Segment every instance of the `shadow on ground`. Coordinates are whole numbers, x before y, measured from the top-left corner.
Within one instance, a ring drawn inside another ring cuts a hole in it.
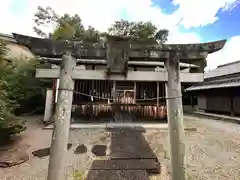
[[[160,164],[155,154],[150,147],[148,143],[145,139],[142,133],[146,132],[144,129],[128,128],[118,128],[114,129],[107,129],[107,131],[111,132],[111,141],[109,158],[106,160],[94,160],[87,175],[86,180],[114,180],[118,179],[125,180],[149,180],[149,175],[153,174],[160,173]]]
[[[39,149],[37,150],[32,152],[33,156],[35,156],[39,158],[42,158],[50,155],[50,147],[48,148]],[[71,149],[72,145],[73,144],[69,143],[68,142],[67,147],[68,150]]]

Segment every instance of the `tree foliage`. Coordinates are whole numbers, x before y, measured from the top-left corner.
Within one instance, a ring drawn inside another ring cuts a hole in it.
[[[99,32],[92,27],[90,25],[86,30],[82,24],[81,18],[76,14],[72,16],[66,13],[62,16],[57,15],[54,10],[50,7],[48,7],[44,8],[39,6],[37,11],[34,16],[34,19],[35,25],[33,28],[36,33],[41,36],[47,38],[52,38],[56,40],[64,40],[81,39],[95,42],[99,41],[100,36],[100,32]],[[41,27],[48,26],[50,25],[53,29],[53,32],[44,32],[43,28]]]
[[[168,31],[167,29],[158,30],[156,26],[149,21],[150,22],[130,22],[125,20],[121,20],[119,21],[115,21],[115,22],[108,30],[109,34],[120,36],[131,36],[137,39],[139,42],[153,44],[159,43],[163,43],[167,41]]]
[[[0,145],[4,141],[12,134],[17,133],[25,129],[24,128],[19,122],[13,114],[13,113],[17,107],[16,101],[15,100],[10,98],[10,96],[8,96],[12,93],[8,91],[9,89],[9,83],[7,79],[9,75],[11,66],[11,62],[7,61],[5,58],[5,46],[3,42],[0,42]]]
[[[42,28],[42,27],[51,26],[54,28],[56,28],[58,24],[58,19],[59,19],[57,15],[54,10],[50,7],[49,6],[45,8],[38,6],[38,10],[34,15],[34,20],[35,26],[33,28],[34,31],[40,36],[47,38],[51,36],[50,32],[45,32]]]
[[[25,130],[25,123],[21,120],[20,120],[15,116],[23,113],[28,112],[40,106],[44,107],[45,88],[47,83],[42,80],[39,80],[34,77],[35,73],[35,68],[39,65],[35,59],[27,61],[20,59],[6,59],[5,53],[6,51],[5,44],[0,42],[0,143],[3,143],[4,140],[7,140],[10,135],[18,133]]]
[[[81,18],[76,14],[72,16],[68,14],[64,14],[63,16],[57,15],[54,10],[50,7],[42,8],[44,7],[38,7],[38,10],[34,16],[35,26],[33,27],[36,33],[41,36],[51,38],[58,40],[65,40],[78,39],[96,42],[100,41],[100,37],[106,34],[109,34],[121,36],[131,36],[140,42],[145,43],[153,44],[160,43],[166,43],[168,35],[168,30],[164,29],[158,29],[155,25],[150,22],[131,22],[124,20],[116,21],[109,27],[108,32],[102,33],[98,31],[94,28],[90,26],[88,28],[84,28]],[[44,32],[42,26],[46,26],[51,25],[53,29],[53,32]]]

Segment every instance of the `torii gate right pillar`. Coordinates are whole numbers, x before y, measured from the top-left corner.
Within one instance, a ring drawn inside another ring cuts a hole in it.
[[[168,119],[169,129],[169,134],[171,157],[171,172],[172,180],[185,180],[185,153],[184,134],[183,119],[182,96],[180,76],[180,65],[177,53],[175,52],[170,52],[169,58],[165,62],[165,66],[167,70],[168,74],[168,80],[166,84],[167,104]]]
[[[182,96],[180,76],[180,61],[186,63],[197,65],[199,66],[199,71],[204,74],[204,69],[206,66],[206,59],[209,54],[217,51],[223,48],[227,40],[221,40],[210,43],[191,44],[177,45],[165,45],[163,50],[169,53],[168,59],[165,60],[165,66],[167,70],[168,74],[168,80],[166,84],[167,92],[166,90],[167,98],[167,109],[169,129],[169,134],[171,157],[171,170],[172,180],[185,180],[186,159],[185,154],[184,134],[183,119],[183,113]]]

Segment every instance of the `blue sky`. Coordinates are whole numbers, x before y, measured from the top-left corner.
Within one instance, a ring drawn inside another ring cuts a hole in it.
[[[36,36],[32,29],[33,25],[33,16],[38,6],[50,6],[59,14],[67,13],[72,14],[79,14],[85,26],[91,25],[100,30],[106,30],[115,20],[124,19],[135,21],[151,21],[160,28],[166,28],[170,30],[169,39],[168,43],[190,43],[212,41],[223,39],[227,39],[228,40],[224,49],[219,52],[209,56],[208,61],[208,67],[212,69],[219,65],[233,61],[240,60],[240,53],[238,53],[240,45],[240,0],[130,0],[103,0],[99,1],[95,0],[43,0],[39,1],[35,0],[6,0],[1,2],[0,13],[0,19],[5,25],[0,27],[0,33],[10,33],[15,32],[29,35]],[[46,30],[51,31],[52,27],[44,27]]]
[[[11,10],[9,11],[16,15],[21,16],[24,14],[25,9],[27,2],[26,0],[13,0],[15,1],[11,1],[9,9]]]
[[[181,26],[181,31],[185,32],[198,33],[203,39],[203,41],[213,41],[219,39],[228,39],[234,36],[239,35],[240,35],[240,2],[235,8],[230,11],[224,11],[220,8],[217,13],[216,15],[219,19],[217,21],[211,24],[204,26],[194,27],[190,28],[186,28],[183,26]],[[153,0],[153,3],[157,6],[161,7],[162,10],[167,14],[172,14],[180,7],[173,5],[173,4],[171,0]],[[213,1],[217,1],[219,0],[215,0]]]
[[[234,36],[239,35],[240,35],[240,9],[239,7],[230,12],[224,12],[220,10],[219,11],[217,14],[218,20],[212,24],[206,26],[194,28],[186,29],[182,29],[185,31],[198,33],[205,41],[212,41],[218,39],[228,39]]]

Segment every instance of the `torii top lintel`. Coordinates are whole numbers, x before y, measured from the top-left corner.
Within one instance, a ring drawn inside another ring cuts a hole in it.
[[[183,56],[181,57],[180,61],[187,62],[206,58],[208,54],[215,52],[222,49],[227,41],[223,40],[205,43],[187,44],[167,44],[149,45],[136,43],[131,37],[125,37],[107,36],[107,42],[92,43],[88,42],[79,41],[58,41],[50,39],[45,39],[27,36],[19,34],[13,33],[14,37],[19,44],[26,46],[35,54],[42,57],[61,57],[65,50],[71,50],[74,56],[77,58],[92,59],[90,58],[99,59],[105,59],[107,56],[107,47],[110,43],[114,46],[120,47],[124,49],[128,49],[129,60],[136,60],[159,61],[163,61],[169,57],[169,52],[183,52]]]

